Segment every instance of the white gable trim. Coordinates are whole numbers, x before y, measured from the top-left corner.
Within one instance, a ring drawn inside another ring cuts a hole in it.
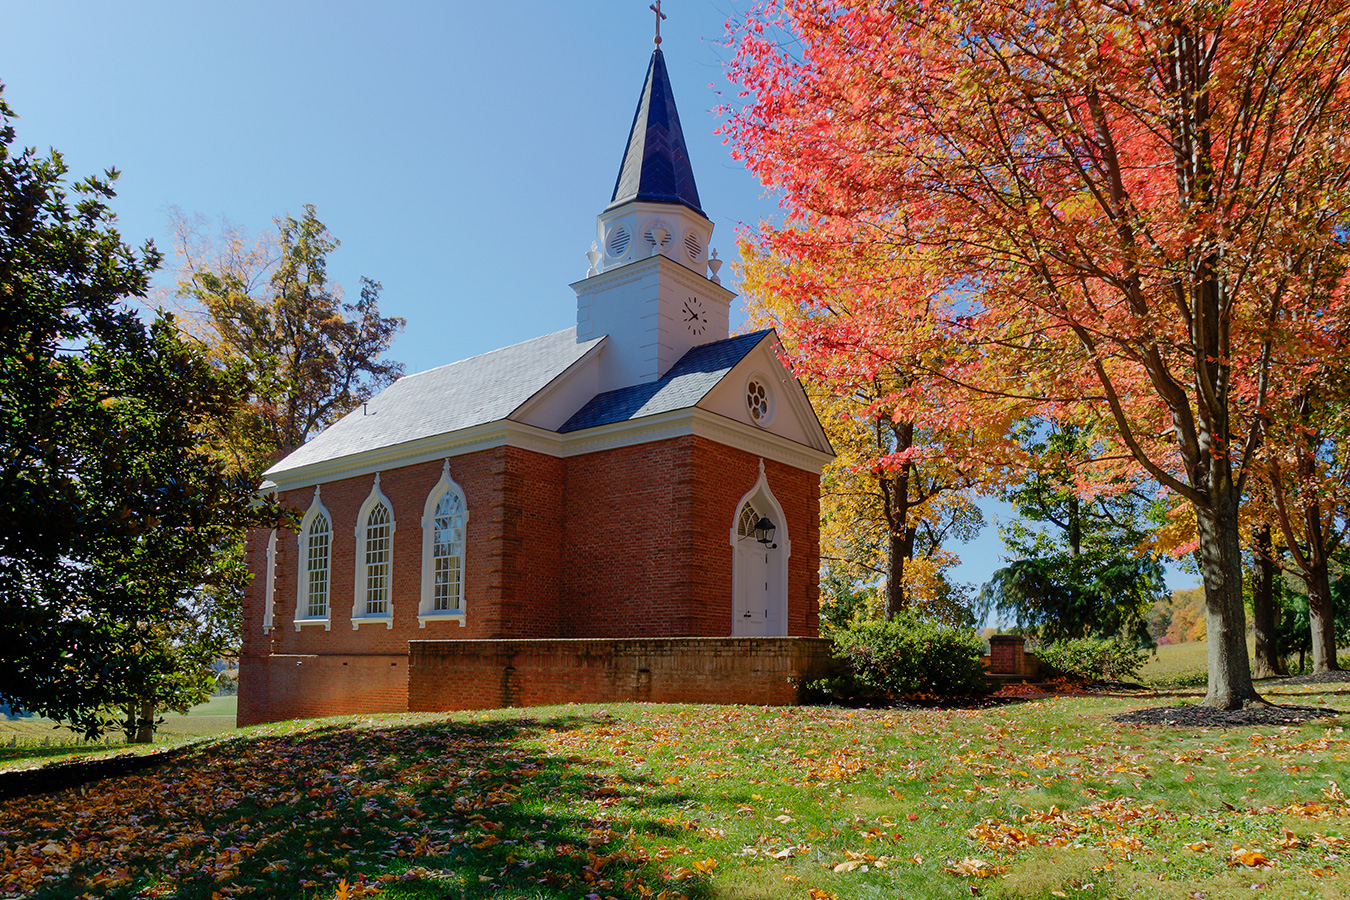
[[[823,453],[832,453],[832,448],[804,389],[779,356],[780,344],[775,335],[760,342],[739,361],[718,384],[704,394],[697,405],[701,408],[736,420],[795,443],[803,443]],[[759,379],[769,391],[770,416],[758,422],[751,416],[747,402],[747,389],[750,382]]]
[[[540,427],[553,431],[560,427],[599,392],[600,356],[609,336],[602,336],[591,348],[546,385],[522,403],[505,418]]]
[[[393,538],[396,531],[396,518],[393,504],[384,494],[380,485],[380,473],[376,471],[371,491],[358,511],[355,529],[355,573],[351,619],[353,630],[359,629],[360,625],[382,623],[391,629],[393,625]],[[387,601],[388,609],[385,614],[367,614],[365,610],[368,571],[365,562],[365,542],[368,517],[378,504],[383,504],[389,513],[390,544],[388,597]]]

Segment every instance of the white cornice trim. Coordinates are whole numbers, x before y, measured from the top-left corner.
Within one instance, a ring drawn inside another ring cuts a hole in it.
[[[832,455],[772,433],[702,409],[694,409],[695,434],[718,443],[787,465],[819,473],[835,457]]]
[[[580,295],[592,293],[599,290],[639,281],[651,274],[652,270],[670,266],[668,273],[672,279],[683,286],[696,290],[728,304],[739,295],[720,284],[713,282],[705,275],[663,255],[656,255],[630,262],[607,270],[597,275],[574,282],[569,286]]]
[[[509,420],[505,420],[369,451],[272,475],[281,492],[455,456],[510,445],[560,459],[692,434],[800,469],[818,472],[834,457],[810,447],[696,407],[560,434]]]
[[[564,436],[532,426],[507,420],[499,420],[444,434],[434,435],[394,445],[382,447],[271,474],[279,492],[369,474],[379,471],[451,457],[507,445],[517,446],[554,456],[562,455],[555,449]]]

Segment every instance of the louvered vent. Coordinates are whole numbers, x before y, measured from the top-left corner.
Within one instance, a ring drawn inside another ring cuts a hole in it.
[[[703,255],[703,249],[702,242],[698,234],[692,231],[687,233],[684,241],[687,254],[690,261],[696,263],[701,262]]]
[[[608,249],[609,255],[613,258],[618,258],[624,256],[628,249],[631,241],[631,236],[627,229],[621,226],[611,232],[608,242]]]

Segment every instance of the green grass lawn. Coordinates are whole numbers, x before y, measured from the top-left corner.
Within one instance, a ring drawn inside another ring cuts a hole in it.
[[[1207,675],[1207,641],[1195,641],[1185,643],[1161,645],[1149,655],[1141,673],[1141,681],[1146,684],[1163,686],[1180,684],[1194,686],[1205,686]],[[1249,654],[1251,649],[1249,639]]]
[[[110,746],[123,747],[124,741],[121,735],[109,735],[107,741],[85,743],[78,734],[48,719],[34,717],[12,720],[0,719],[0,770],[31,765],[35,759],[53,760],[61,757],[94,755],[106,752]],[[174,744],[203,736],[223,734],[235,730],[237,696],[215,696],[189,710],[187,714],[165,713],[154,738],[157,745]]]
[[[1350,808],[1341,789],[1350,777],[1350,737],[1334,720],[1283,728],[1184,730],[1128,727],[1109,718],[1149,700],[1059,697],[969,710],[858,710],[617,704],[442,715],[365,716],[257,727],[186,746],[153,770],[71,791],[0,802],[0,895],[33,897],[334,898],[344,878],[351,896],[485,900],[788,898],[1150,898],[1345,897],[1350,869]],[[1273,700],[1350,710],[1350,686],[1266,690]]]
[[[1177,686],[1204,687],[1207,679],[1207,641],[1196,641],[1176,644],[1162,645],[1157,648],[1156,654],[1150,654],[1140,674],[1141,681],[1145,684],[1162,687]],[[1254,639],[1249,635],[1247,642],[1249,660],[1254,654]],[[1337,651],[1342,660],[1347,658],[1347,650],[1343,648]],[[1310,656],[1306,665],[1311,666]]]

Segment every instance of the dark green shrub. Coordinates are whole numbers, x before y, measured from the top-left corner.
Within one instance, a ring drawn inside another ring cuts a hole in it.
[[[892,619],[856,622],[834,634],[834,655],[848,664],[852,676],[829,686],[837,693],[850,692],[857,696],[897,699],[962,699],[988,695],[993,689],[984,676],[981,660],[982,642],[972,631],[923,620],[912,614],[901,614]]]
[[[1146,650],[1117,638],[1083,638],[1055,642],[1035,649],[1034,653],[1046,666],[1059,671],[1091,680],[1105,680],[1122,681],[1136,679],[1146,659]]]

